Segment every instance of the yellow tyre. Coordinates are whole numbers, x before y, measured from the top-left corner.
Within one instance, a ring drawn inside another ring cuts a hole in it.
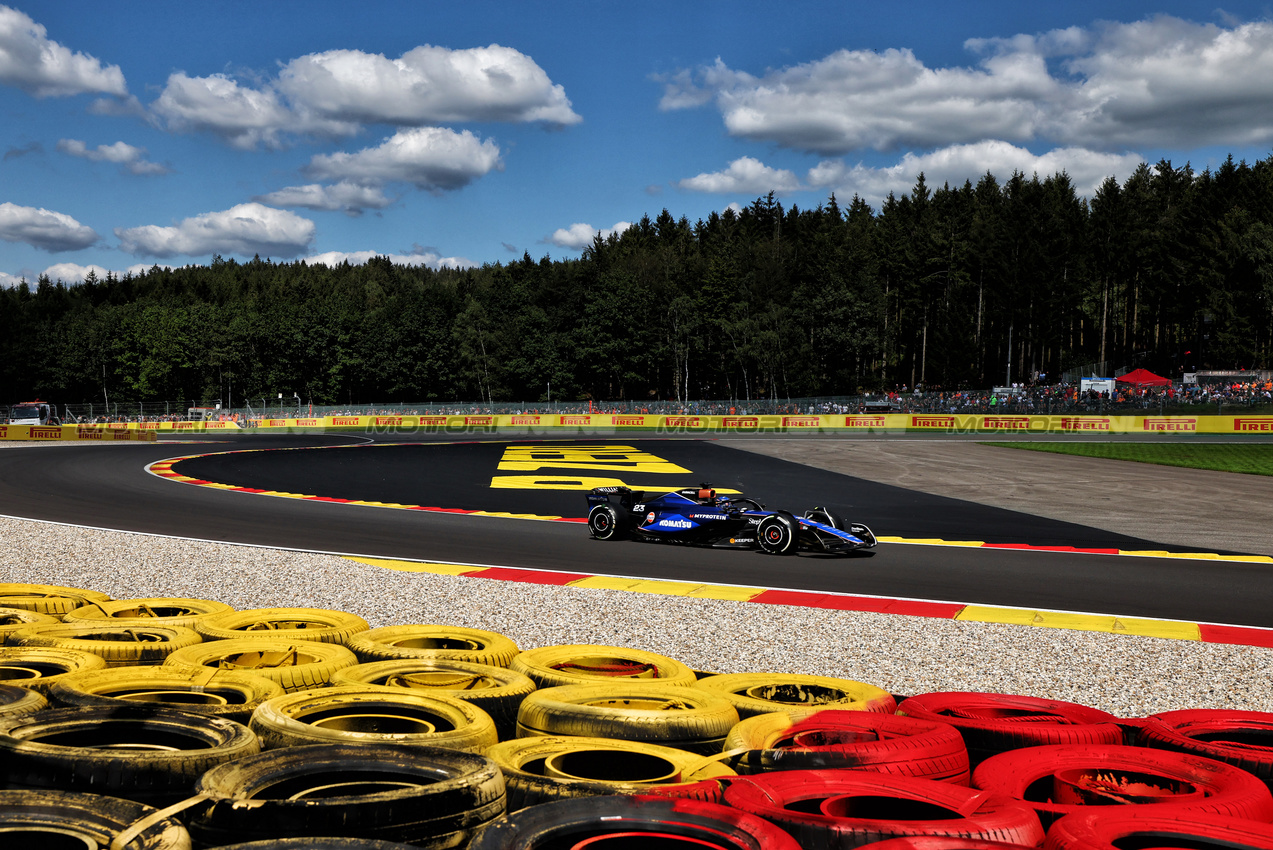
[[[47,624],[53,624],[60,621],[57,617],[28,610],[15,608],[0,608],[0,645],[4,644],[8,635],[20,628],[30,625]]]
[[[209,641],[174,652],[165,662],[165,666],[196,668],[211,668],[250,673],[276,682],[288,693],[327,686],[336,671],[357,664],[356,655],[339,644],[264,638],[244,638],[240,639]]]
[[[418,693],[437,694],[463,700],[477,706],[493,718],[500,740],[514,737],[518,711],[524,699],[535,690],[534,682],[524,675],[505,668],[440,659],[419,658],[383,661],[361,664],[338,671],[332,678],[332,686],[356,685],[361,686],[369,685],[405,689]]]
[[[209,600],[181,598],[145,598],[147,599],[117,600],[90,604],[70,611],[63,618],[63,622],[100,624],[104,622],[125,626],[139,626],[156,625],[192,627],[200,620],[212,616],[232,612],[233,608],[225,603]]]
[[[523,701],[518,716],[517,737],[546,736],[574,736],[612,738],[668,746],[704,755],[721,752],[725,738],[739,721],[738,713],[731,703],[723,697],[691,687],[641,685],[629,687],[622,680],[607,684],[564,686],[538,690]]]
[[[150,666],[112,669],[64,675],[49,688],[52,699],[60,705],[82,707],[120,707],[135,706],[139,703],[156,704],[200,714],[223,717],[246,724],[255,708],[265,701],[284,693],[281,685],[262,676],[208,667],[190,668],[171,666]]]
[[[886,691],[873,685],[840,678],[798,674],[758,673],[738,673],[710,676],[696,681],[695,686],[722,695],[733,704],[742,718],[773,712],[784,712],[794,717],[803,717],[817,710],[829,708],[887,713],[892,713],[896,707],[894,698]]]
[[[227,613],[200,620],[195,627],[205,640],[248,639],[261,638],[311,641],[344,645],[352,634],[368,630],[369,625],[363,618],[345,612],[325,609],[295,607],[256,609]]]
[[[48,707],[49,703],[45,697],[36,691],[21,687],[0,684],[0,716],[12,716],[32,713]]]
[[[444,659],[469,663],[506,667],[519,652],[517,645],[510,639],[496,632],[445,625],[399,625],[373,629],[353,635],[347,643],[363,663],[396,659],[419,658]]]
[[[517,739],[500,743],[486,750],[485,755],[499,765],[505,776],[509,813],[534,805],[567,798],[623,794],[642,794],[715,778],[735,775],[733,770],[718,762],[677,749],[642,743],[603,738],[554,736]]]
[[[162,663],[171,653],[179,649],[201,643],[201,637],[191,629],[178,626],[155,626],[133,627],[116,626],[106,623],[98,625],[57,623],[49,625],[32,625],[17,630],[8,637],[9,645],[36,646],[84,650],[101,656],[112,667]]]
[[[112,598],[107,594],[91,590],[49,585],[17,583],[0,583],[0,607],[28,610],[60,617],[75,608],[91,603],[108,601]]]
[[[665,656],[637,649],[594,645],[557,645],[524,651],[514,658],[509,667],[528,676],[541,688],[581,684],[597,684],[620,681],[627,685],[691,685],[697,680],[693,670],[680,662]]]
[[[0,684],[15,685],[39,692],[47,697],[49,689],[63,676],[81,672],[106,669],[106,660],[98,655],[84,650],[30,646],[0,646]]]
[[[479,708],[462,700],[378,686],[344,686],[284,695],[264,702],[253,714],[248,726],[258,735],[265,749],[324,743],[386,744],[435,747],[478,753],[498,742],[493,719]]]

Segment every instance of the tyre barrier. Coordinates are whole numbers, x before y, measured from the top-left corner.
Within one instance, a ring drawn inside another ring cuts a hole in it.
[[[356,665],[357,659],[352,652],[340,644],[260,637],[209,641],[173,652],[163,664],[174,667],[227,669],[259,675],[277,683],[288,693],[326,686],[337,670]]]
[[[1075,703],[1018,695],[970,692],[934,692],[906,698],[897,708],[897,714],[950,724],[963,735],[973,766],[995,754],[1024,747],[1058,744],[1116,745],[1124,743],[1124,732],[1117,718],[1103,711]]]
[[[735,673],[710,676],[696,680],[695,686],[720,694],[730,701],[743,719],[760,714],[784,712],[796,717],[804,717],[820,709],[833,708],[891,714],[897,708],[893,695],[873,685],[846,679],[799,674]]]
[[[193,629],[179,626],[117,626],[107,623],[99,625],[58,623],[30,625],[19,629],[8,635],[8,645],[83,650],[102,657],[109,667],[162,663],[172,652],[203,642]]]
[[[1037,848],[1025,845],[950,836],[906,836],[872,843],[869,850],[1037,850]]]
[[[401,688],[428,694],[440,694],[471,703],[492,716],[500,741],[515,737],[518,711],[524,699],[535,690],[535,683],[526,676],[503,667],[442,659],[408,658],[360,664],[337,671],[330,682],[333,686],[356,685]]]
[[[1088,811],[1088,807],[1120,804],[1152,806],[1156,812],[1198,811],[1268,822],[1273,820],[1273,794],[1257,776],[1223,762],[1184,753],[1117,745],[1052,745],[1015,750],[992,756],[973,770],[973,787],[1020,800],[1034,809],[1046,826],[1066,815]]]
[[[620,647],[595,645],[557,645],[523,651],[511,661],[510,668],[529,677],[541,688],[581,684],[597,684],[623,679],[627,684],[676,685],[694,685],[698,680],[692,669],[678,661],[656,653]]]
[[[159,625],[192,627],[197,622],[208,617],[233,612],[233,607],[219,601],[184,598],[146,598],[129,600],[115,600],[92,603],[67,612],[62,619],[64,623],[88,623],[100,625],[104,621],[120,626],[138,626]]]
[[[1273,850],[1273,825],[1255,821],[1196,812],[1161,812],[1155,807],[1138,806],[1109,809],[1067,815],[1056,822],[1048,831],[1044,850],[1117,850],[1121,848],[1189,848],[1221,850]]]
[[[0,646],[0,683],[28,688],[47,696],[52,685],[62,676],[78,672],[106,669],[106,660],[100,656],[85,650],[37,647],[33,646]]]
[[[627,688],[625,679],[606,684],[561,686],[536,690],[523,701],[517,719],[517,736],[572,736],[622,739],[676,748],[703,755],[720,753],[730,731],[739,721],[738,713],[729,701],[713,693],[694,687],[642,685]]]
[[[33,790],[91,791],[156,806],[166,806],[190,796],[190,789],[197,778],[211,767],[257,753],[261,749],[256,735],[243,725],[222,718],[208,717],[170,709],[142,707],[124,709],[74,708],[51,709],[27,715],[0,718],[0,783],[3,787]]]
[[[742,757],[728,763],[741,775],[798,769],[842,769],[865,770],[968,785],[970,774],[968,754],[961,734],[950,724],[910,717],[867,712],[833,710],[828,709],[798,720],[783,712],[756,715],[739,722],[730,732],[723,746],[726,751],[746,750]]]
[[[325,837],[372,839],[432,848],[464,847],[472,832],[505,812],[505,784],[500,770],[490,759],[474,754],[428,747],[331,744],[268,751],[210,769],[199,778],[194,791],[206,798],[185,813],[189,828],[199,846],[211,847],[280,838]]]
[[[284,693],[281,685],[262,676],[208,667],[196,669],[172,666],[124,667],[61,676],[49,689],[51,700],[61,706],[108,708],[155,704],[203,715],[223,717],[246,725],[252,713],[264,701]]]
[[[59,622],[58,618],[50,615],[17,608],[0,608],[0,644],[4,644],[9,634],[18,629],[28,625],[45,624],[51,624]]]
[[[261,638],[270,639],[302,640],[344,645],[353,634],[369,630],[368,622],[357,615],[335,610],[297,607],[285,608],[268,608],[233,611],[204,618],[196,622],[195,629],[206,641]]]
[[[346,644],[358,656],[360,663],[401,659],[414,659],[423,658],[507,667],[520,650],[512,640],[496,632],[443,625],[401,625],[381,627],[353,634]]]
[[[1138,728],[1137,742],[1143,746],[1191,753],[1229,763],[1258,776],[1268,785],[1273,785],[1273,713],[1253,711],[1209,709],[1172,711],[1151,715]]]
[[[17,686],[0,684],[0,716],[17,716],[31,713],[42,710],[48,707],[48,700],[38,692]]]
[[[324,743],[390,744],[453,749],[479,753],[499,741],[491,716],[469,702],[444,696],[376,686],[343,686],[287,694],[265,701],[253,713],[248,726],[260,737],[264,749]]]
[[[191,850],[191,838],[185,827],[173,818],[156,819],[120,846],[113,843],[125,830],[158,812],[153,807],[127,800],[89,793],[54,791],[0,790],[0,836],[5,836],[6,846],[18,848],[53,848],[68,847],[103,848],[119,846],[119,850]]]
[[[22,609],[53,616],[59,619],[68,612],[76,608],[92,603],[109,601],[111,597],[107,594],[95,591],[61,586],[23,583],[0,583],[0,607]]]
[[[1036,813],[1027,805],[1004,794],[983,792],[939,781],[844,770],[809,770],[780,772],[738,779],[725,787],[724,803],[778,824],[807,848],[848,848],[896,837],[919,835],[960,837],[1037,847],[1044,839],[1044,829]]]
[[[502,742],[486,750],[485,755],[497,763],[504,774],[508,790],[508,810],[512,812],[545,802],[576,797],[642,794],[652,790],[694,786],[705,780],[735,775],[733,770],[713,760],[672,748],[615,739],[556,736],[518,739]]]
[[[270,839],[220,846],[212,850],[418,850],[413,845],[370,839],[327,837],[299,837],[301,838]]]
[[[469,846],[469,850],[554,850],[568,848],[604,850],[608,848],[675,847],[705,850],[800,850],[800,845],[788,833],[761,818],[720,805],[692,800],[668,800],[633,797],[595,797],[560,800],[521,810],[483,827]]]

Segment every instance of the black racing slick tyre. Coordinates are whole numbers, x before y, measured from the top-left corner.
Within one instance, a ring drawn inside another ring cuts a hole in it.
[[[200,775],[216,765],[260,752],[257,736],[243,725],[221,718],[207,717],[169,709],[142,707],[125,709],[70,708],[54,709],[16,717],[0,717],[0,783],[9,788],[90,791],[162,807],[189,797],[191,787]]]
[[[272,750],[211,769],[199,778],[194,790],[209,799],[188,812],[186,820],[199,846],[208,847],[278,838],[314,836],[373,839],[438,849],[464,847],[473,832],[505,811],[505,782],[499,769],[490,759],[474,754],[434,748],[375,745],[328,744]]]
[[[624,516],[619,510],[609,504],[600,504],[593,507],[589,513],[588,520],[588,526],[592,537],[599,540],[607,541],[623,539],[626,535],[626,525]]]
[[[158,810],[143,804],[93,793],[16,790],[2,790],[0,794],[0,843],[14,850],[30,848],[109,848],[131,826],[154,814]],[[129,840],[119,845],[120,850],[191,850],[191,838],[185,827],[172,818],[162,818],[142,828]]]
[[[780,512],[762,519],[757,529],[757,542],[761,550],[769,554],[778,555],[791,555],[796,553],[798,546],[799,525],[792,515]]]
[[[786,832],[761,818],[718,805],[694,800],[670,800],[633,797],[597,797],[562,800],[523,810],[484,827],[469,846],[469,850],[555,850],[559,848],[662,848],[700,848],[714,850],[800,850],[800,845]]]

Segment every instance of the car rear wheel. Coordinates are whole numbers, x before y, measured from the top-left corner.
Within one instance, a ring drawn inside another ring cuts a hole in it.
[[[757,540],[761,549],[767,553],[777,555],[790,555],[796,553],[797,543],[797,533],[794,519],[789,515],[779,513],[766,517],[762,520],[757,529]]]
[[[594,538],[600,540],[614,540],[623,538],[625,530],[623,519],[618,510],[609,504],[601,504],[595,506],[589,513],[588,522],[589,530]]]

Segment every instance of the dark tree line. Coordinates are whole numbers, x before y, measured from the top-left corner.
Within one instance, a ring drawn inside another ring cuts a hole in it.
[[[692,224],[665,211],[588,247],[579,260],[522,260],[462,270],[396,266],[382,257],[361,266],[227,261],[67,285],[46,279],[0,292],[0,402],[39,397],[60,402],[227,399],[231,404],[280,392],[329,404],[441,400],[534,400],[553,399],[764,398],[841,395],[897,386],[983,387],[1098,362],[1143,365],[1174,377],[1194,368],[1268,367],[1273,333],[1273,161],[1226,162],[1215,171],[1144,164],[1121,184],[1109,178],[1089,201],[1078,197],[1068,175],[993,177],[933,190],[921,175],[910,193],[889,197],[877,212],[856,197],[843,208],[834,196],[815,209],[785,207],[770,194],[737,213],[727,210]]]

